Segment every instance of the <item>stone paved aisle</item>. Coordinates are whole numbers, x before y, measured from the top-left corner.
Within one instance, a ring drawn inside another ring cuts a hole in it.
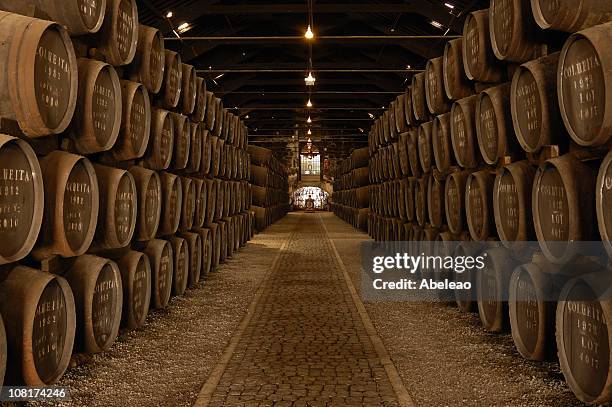
[[[399,406],[397,398],[385,369],[365,328],[340,269],[335,261],[332,246],[318,214],[295,213],[287,216],[296,217],[294,230],[269,278],[264,284],[261,297],[214,391],[203,401],[210,406],[328,406],[332,407],[351,406]]]

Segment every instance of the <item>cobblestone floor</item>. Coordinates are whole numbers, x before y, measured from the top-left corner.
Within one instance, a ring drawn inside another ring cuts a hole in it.
[[[335,263],[330,241],[318,214],[297,213],[288,216],[299,217],[289,241],[282,252],[278,263],[263,287],[263,294],[210,400],[209,406],[334,406],[399,406],[395,394],[385,370],[365,329],[341,272]]]

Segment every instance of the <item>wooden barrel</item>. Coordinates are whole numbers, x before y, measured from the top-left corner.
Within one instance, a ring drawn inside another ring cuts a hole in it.
[[[411,133],[405,132],[399,135],[398,150],[400,167],[402,175],[405,176],[411,175],[408,151],[408,140]]]
[[[231,206],[231,200],[234,198],[231,193],[230,182],[228,181],[222,181],[221,185],[223,189],[223,208],[222,217],[226,217],[230,216]]]
[[[485,9],[472,12],[466,17],[463,30],[463,35],[462,54],[465,73],[470,80],[493,83],[502,81],[503,77],[503,70],[500,63],[495,57],[491,45],[489,23],[489,10]]]
[[[416,121],[414,110],[412,98],[412,86],[406,86],[405,96],[406,96],[404,104],[404,115],[407,122],[409,126],[413,126],[416,124],[417,120]]]
[[[463,312],[478,312],[478,290],[477,292],[478,286],[477,275],[481,270],[467,269],[462,272],[453,271],[455,282],[463,284],[464,289],[455,289],[454,291],[456,304],[458,309]],[[458,257],[474,256],[475,257],[482,254],[473,246],[468,244],[469,245],[458,245],[454,251],[453,256]],[[471,288],[467,289],[467,284],[468,282]]]
[[[425,92],[427,105],[430,113],[436,115],[442,114],[448,112],[451,106],[445,92],[443,74],[443,57],[438,57],[427,61],[425,72]]]
[[[432,121],[428,121],[421,124],[418,129],[418,137],[417,141],[418,153],[419,160],[423,173],[428,173],[431,171],[433,162],[434,160],[432,148]]]
[[[536,22],[542,29],[550,29],[573,33],[589,27],[601,24],[612,20],[612,4],[596,0],[560,0],[553,2],[546,0],[531,0],[531,4],[532,12]]]
[[[220,262],[221,242],[221,232],[219,228],[219,223],[211,223],[210,227],[211,249],[211,271],[215,271],[217,269]]]
[[[452,233],[458,234],[463,230],[464,226],[465,212],[464,208],[465,202],[464,198],[465,196],[466,183],[469,173],[468,171],[460,171],[452,173],[447,177],[445,187],[445,210],[447,222],[449,229]]]
[[[150,140],[143,161],[144,166],[153,170],[163,170],[169,168],[173,155],[175,134],[174,133],[174,125],[173,120],[170,114],[167,110],[152,108],[152,120]]]
[[[187,251],[189,255],[188,260],[188,287],[194,287],[200,280],[202,268],[202,263],[207,260],[203,257],[202,248],[202,239],[200,234],[196,233],[187,232],[180,235],[185,241]]]
[[[415,190],[416,186],[416,178],[411,177],[401,181],[404,183],[404,198],[406,214],[409,221],[415,221],[415,210],[416,194]]]
[[[518,150],[513,131],[510,109],[510,83],[500,85],[489,88],[481,92],[477,97],[475,117],[476,125],[476,133],[478,141],[478,146],[484,161],[488,164],[494,165],[501,159],[505,157],[512,157],[516,155],[516,150]]]
[[[206,91],[206,108],[205,121],[207,130],[212,131],[214,127],[215,117],[216,112],[215,99],[214,95],[211,91]]]
[[[134,59],[130,67],[129,77],[131,81],[138,82],[144,85],[151,94],[157,94],[161,89],[164,77],[165,63],[165,47],[163,35],[158,29],[140,24],[138,25],[138,40],[137,47]]]
[[[41,168],[34,152],[27,142],[10,136],[0,134],[0,189],[1,193],[0,204],[3,209],[0,218],[0,239],[3,243],[0,248],[0,265],[20,260],[28,254],[35,245],[42,224],[44,208],[44,190],[43,181],[40,176]]]
[[[412,107],[414,116],[416,122],[422,121],[426,121],[428,118],[428,111],[426,102],[425,89],[425,73],[419,73],[413,76],[411,89]]]
[[[171,292],[172,296],[182,296],[186,290],[188,282],[189,255],[187,243],[183,238],[176,236],[169,237],[169,242],[172,246],[173,258],[173,267],[172,288]]]
[[[212,238],[211,229],[206,228],[196,229],[196,233],[200,236],[201,245],[202,249],[201,254],[201,278],[205,279],[207,275],[211,270],[213,257]]]
[[[428,181],[427,198],[427,203],[428,215],[431,226],[439,229],[445,222],[445,208],[444,204],[445,188],[445,184],[435,176],[431,176]]]
[[[45,386],[57,382],[67,369],[72,352],[75,336],[76,319],[74,298],[70,287],[64,278],[24,266],[17,265],[0,273],[0,306],[0,313],[7,322],[5,326],[8,346],[8,366],[6,384],[24,383],[28,386]]]
[[[121,125],[122,103],[122,93],[119,78],[115,70],[111,65],[98,61],[82,58],[78,60],[78,72],[79,84],[76,108],[69,135],[74,141],[76,150],[81,154],[89,154],[109,150],[116,142]]]
[[[556,309],[556,339],[560,366],[567,384],[578,399],[591,405],[600,405],[609,402],[612,397],[610,393],[610,361],[611,360],[609,338],[612,334],[609,330],[608,321],[612,320],[612,303],[602,290],[610,286],[608,270],[602,272],[584,275],[568,281],[562,289]]]
[[[484,241],[495,234],[493,211],[493,186],[495,179],[495,174],[487,168],[485,170],[474,172],[469,175],[466,182],[465,201],[465,209],[467,222],[470,234],[474,241]]]
[[[226,262],[228,255],[228,226],[226,221],[222,219],[217,220],[219,228],[219,240],[220,250],[219,263],[222,264]],[[268,224],[271,223],[270,219],[267,220]],[[269,211],[265,211],[268,212],[268,218],[269,216]]]
[[[61,25],[51,22],[0,11],[0,22],[3,28],[0,34],[0,42],[4,44],[0,49],[0,59],[4,64],[4,69],[0,70],[0,117],[17,121],[21,130],[29,137],[39,137],[64,132],[71,121],[76,107],[78,74],[76,57],[68,33]]]
[[[609,40],[612,36],[612,21],[571,35],[564,45],[559,60],[557,79],[558,85],[558,97],[561,115],[571,138],[581,146],[595,146],[605,144],[612,134],[612,107],[609,102],[612,91],[612,55],[609,51]]]
[[[174,145],[171,166],[174,169],[178,170],[185,169],[189,160],[191,137],[191,123],[187,118],[187,116],[177,113],[170,112],[174,125]]]
[[[134,240],[141,241],[147,241],[155,237],[159,226],[161,211],[161,181],[157,172],[149,170],[139,166],[132,166],[129,170],[134,179],[137,192],[137,199],[138,207]]]
[[[207,94],[206,81],[202,78],[196,76],[196,98],[194,110],[192,115],[190,116],[192,121],[198,123],[204,122],[206,118]],[[204,130],[205,123],[202,123],[202,129]]]
[[[64,275],[69,284],[74,296],[77,325],[74,350],[92,354],[107,351],[117,338],[120,324],[123,304],[123,294],[121,274],[117,265],[114,261],[91,255],[84,255],[78,257],[72,266]]]
[[[396,98],[395,109],[395,113],[396,127],[398,134],[407,131],[409,124],[406,118],[405,111],[405,104],[406,94],[402,93]]]
[[[538,33],[535,22],[531,13],[530,4],[530,0],[515,0],[511,1],[503,0],[491,0],[489,8],[489,28],[491,44],[494,54],[498,59],[511,62],[522,63],[536,58],[542,55],[544,49],[543,44],[537,42]]]
[[[232,258],[234,252],[235,232],[235,225],[231,217],[226,217],[222,220],[225,222],[226,236],[226,258]]]
[[[514,130],[519,143],[524,150],[531,153],[538,152],[545,145],[558,144],[565,136],[565,129],[560,114],[557,98],[557,69],[560,53],[557,52],[523,64],[518,67],[513,76],[511,87],[510,105]]]
[[[415,184],[414,190],[415,198],[415,215],[419,226],[424,227],[428,221],[427,204],[427,193],[429,180],[429,176],[426,175],[416,180],[418,181]]]
[[[215,206],[215,212],[214,217],[215,221],[222,218],[224,213],[225,199],[225,190],[224,185],[222,180],[218,179],[213,179],[216,184],[215,191],[216,191],[215,195],[216,199]]]
[[[508,310],[508,304],[507,299],[511,274],[516,265],[514,260],[510,257],[507,250],[503,248],[492,248],[480,254],[483,258],[484,267],[480,269],[476,269],[477,286],[478,310],[483,327],[487,331],[497,333],[507,331],[509,327]]]
[[[182,185],[182,200],[180,221],[179,228],[180,232],[185,232],[191,229],[194,223],[196,204],[196,189],[192,179],[188,177],[179,177]]]
[[[463,38],[459,38],[447,42],[445,46],[443,60],[443,70],[442,68],[444,89],[447,97],[451,100],[458,100],[464,98],[473,94],[473,86],[468,79],[464,70],[462,48],[463,42]]]
[[[104,20],[97,39],[97,51],[105,57],[106,61],[112,65],[117,66],[128,65],[133,61],[136,51],[139,35],[138,11],[135,0],[106,0],[106,10]]]
[[[594,240],[595,236],[594,232],[595,224],[595,170],[570,155],[564,155],[547,161],[537,170],[533,186],[532,209],[536,235],[543,253],[552,263],[565,263],[576,254],[570,242]]]
[[[419,152],[418,147],[418,132],[415,130],[409,132],[409,135],[407,141],[407,146],[409,162],[411,174],[415,177],[419,177],[421,173],[421,168],[420,161],[418,155]],[[388,159],[384,164],[382,165],[386,165],[388,163]]]
[[[218,184],[212,179],[205,179],[207,199],[206,208],[206,215],[205,226],[209,228],[215,219],[216,211],[218,188]]]
[[[151,133],[152,114],[150,101],[148,92],[142,84],[129,81],[121,81],[123,100],[121,131],[116,143],[112,151],[113,158],[120,161],[136,159],[142,157],[147,150]]]
[[[535,174],[535,168],[526,161],[520,161],[502,167],[497,174],[493,190],[493,203],[495,222],[498,235],[505,246],[511,248],[516,246],[516,241],[532,241],[535,235],[533,225],[531,208],[533,179]]]
[[[465,168],[472,168],[478,165],[478,158],[476,154],[476,148],[475,109],[478,96],[474,95],[460,100],[453,103],[450,120],[451,140],[456,163]]]
[[[603,161],[600,167],[596,183],[596,208],[599,231],[603,244],[607,251],[610,257],[612,257],[612,245],[611,241],[612,233],[612,211],[609,209],[612,208],[612,152],[609,152]]]
[[[183,197],[182,183],[178,176],[164,172],[160,173],[162,198],[161,219],[158,231],[158,235],[162,236],[175,234],[178,229],[180,222]]]
[[[85,157],[60,151],[55,151],[40,160],[41,171],[43,180],[45,201],[44,210],[43,225],[37,248],[37,255],[41,257],[57,254],[67,258],[83,254],[89,247],[93,239],[99,212],[99,195],[98,182],[95,171],[90,161]]]
[[[214,125],[212,130],[213,134],[217,137],[221,137],[224,121],[224,111],[223,102],[220,98],[214,97],[215,118]]]
[[[150,304],[153,309],[162,309],[167,306],[170,298],[173,284],[174,264],[174,255],[171,243],[165,240],[157,239],[150,240],[143,252],[148,256],[151,268],[151,300]]]
[[[442,173],[448,172],[451,166],[455,164],[454,155],[452,149],[450,121],[451,113],[445,113],[434,118],[432,125],[432,145],[433,155],[435,160],[436,168]]]
[[[194,111],[198,89],[197,86],[198,85],[197,81],[196,72],[194,66],[183,63],[181,64],[182,74],[182,86],[180,104],[181,112],[186,115],[191,115]]]
[[[161,91],[158,95],[162,106],[167,109],[173,109],[177,107],[180,97],[182,85],[182,64],[180,55],[176,52],[165,49],[164,54],[164,78]]]
[[[215,136],[214,135],[211,139],[212,156],[211,157],[211,167],[210,176],[218,177],[220,173],[222,158],[222,154],[223,149],[224,141]]]
[[[205,180],[197,178],[191,178],[195,189],[195,201],[194,220],[192,230],[198,229],[203,227],[206,219],[207,193],[207,189],[206,185]]]
[[[98,222],[95,235],[96,245],[104,249],[112,249],[124,247],[129,244],[134,234],[137,217],[137,191],[134,178],[129,171],[101,165],[94,164],[99,186],[99,205]]]
[[[204,123],[200,123],[200,127],[202,131],[202,138],[201,142],[202,148],[200,168],[199,172],[202,176],[206,176],[210,173],[212,153],[212,142],[210,137],[210,132],[205,129]]]
[[[122,327],[129,329],[138,329],[144,325],[150,306],[151,297],[152,275],[151,267],[148,256],[140,252],[130,250],[121,257],[117,262],[118,267],[121,274],[123,294]]]

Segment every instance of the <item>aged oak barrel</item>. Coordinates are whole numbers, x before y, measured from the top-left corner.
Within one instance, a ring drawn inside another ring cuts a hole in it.
[[[426,102],[425,89],[425,73],[419,73],[413,76],[411,89],[412,107],[414,116],[417,121],[426,121],[428,117],[428,111]]]
[[[116,143],[112,151],[113,158],[120,161],[136,159],[142,157],[147,150],[151,133],[152,114],[150,101],[148,91],[142,84],[129,81],[121,81],[123,100],[121,131]]]
[[[87,158],[61,151],[55,151],[39,160],[43,177],[45,202],[43,224],[37,248],[37,256],[42,258],[56,254],[65,257],[71,257],[83,254],[89,247],[94,237],[99,211],[99,192],[97,176],[93,166]]]
[[[410,165],[409,161],[408,150],[408,139],[411,133],[405,132],[399,135],[398,148],[399,160],[401,172],[403,176],[411,175]]]
[[[434,118],[432,125],[432,148],[435,161],[436,167],[441,173],[445,173],[449,171],[450,167],[455,164],[454,155],[452,148],[450,123],[451,113],[445,113]]]
[[[81,154],[89,154],[108,150],[115,144],[121,127],[122,105],[122,92],[119,78],[114,68],[108,64],[90,59],[80,58],[78,62],[78,75],[79,81],[77,103],[71,128],[69,133],[75,144],[76,150]]]
[[[510,105],[514,130],[519,143],[524,150],[531,153],[538,152],[544,145],[559,144],[566,135],[560,113],[557,96],[557,69],[560,53],[557,52],[523,64],[518,67],[513,76],[511,86]]]
[[[446,179],[444,203],[447,222],[449,229],[452,233],[458,234],[462,231],[464,227],[465,211],[464,207],[465,203],[465,192],[466,182],[469,175],[469,171],[459,171],[451,173]]]
[[[418,130],[410,131],[407,140],[407,146],[410,169],[412,176],[417,177],[421,175],[422,167],[421,169],[420,161],[418,156],[419,152],[418,145]],[[385,160],[382,164],[385,169],[390,162],[390,160]]]
[[[162,309],[167,306],[170,298],[173,283],[174,265],[174,258],[173,249],[171,243],[165,240],[157,239],[150,240],[143,252],[148,256],[151,268],[151,300],[150,304],[152,309]]]
[[[223,102],[220,98],[214,97],[215,118],[214,125],[212,130],[213,134],[217,137],[221,137],[224,120],[224,107]]]
[[[445,207],[444,202],[445,190],[445,186],[444,182],[435,176],[431,176],[428,181],[427,198],[427,205],[429,220],[432,227],[439,228],[445,223]]]
[[[158,230],[158,235],[161,236],[171,235],[177,232],[180,223],[183,197],[182,183],[179,177],[170,173],[162,172],[160,174],[162,197],[162,207],[160,224]]]
[[[405,92],[404,113],[405,119],[409,126],[414,126],[417,122],[415,117],[412,98],[412,86],[407,86]]]
[[[535,235],[534,231],[531,208],[533,179],[535,174],[535,168],[526,161],[520,161],[501,167],[496,176],[493,191],[493,204],[496,228],[499,238],[506,247],[512,248],[523,245],[516,242],[532,241]]]
[[[189,255],[188,260],[188,287],[194,287],[200,280],[202,269],[202,264],[205,260],[202,254],[202,238],[200,234],[193,232],[186,232],[179,235],[185,240],[185,244]]]
[[[489,10],[485,9],[472,12],[468,14],[465,20],[463,31],[462,55],[465,72],[468,78],[475,81],[492,83],[499,82],[503,79],[503,70],[500,63],[495,57],[491,45],[489,25]]]
[[[165,64],[165,47],[163,35],[158,29],[140,24],[138,25],[138,40],[137,47],[134,59],[130,67],[130,80],[137,82],[142,83],[151,94],[157,94],[161,89],[164,78]]]
[[[419,226],[424,227],[428,221],[427,194],[429,179],[430,175],[424,175],[423,177],[419,178],[415,184],[414,192],[415,196],[415,216]]]
[[[186,115],[191,115],[193,112],[195,107],[197,95],[197,81],[196,72],[194,66],[183,63],[181,64],[182,76],[182,86],[180,104],[181,112]]]
[[[218,184],[212,179],[205,179],[207,200],[206,201],[206,207],[205,226],[208,227],[213,223],[216,213],[217,194]]]
[[[175,134],[174,133],[174,123],[171,114],[166,110],[162,109],[152,108],[152,115],[150,140],[147,147],[143,161],[144,166],[153,170],[163,170],[169,168],[173,155]]]
[[[488,88],[479,94],[476,103],[475,119],[476,123],[476,133],[480,152],[485,162],[492,165],[505,157],[512,157],[517,155],[518,145],[514,136],[510,110],[510,83],[506,83],[498,86]]]
[[[98,221],[95,237],[95,243],[104,249],[113,249],[127,246],[133,237],[136,224],[137,212],[137,192],[134,178],[129,171],[101,165],[93,164],[97,177],[100,191]]]
[[[444,49],[443,64],[443,77],[444,89],[447,97],[451,100],[458,100],[473,94],[473,86],[467,77],[464,68],[462,48],[463,44],[463,38],[459,38],[447,42]]]
[[[204,179],[195,178],[191,178],[195,189],[195,200],[194,219],[193,226],[192,230],[198,229],[203,227],[206,219],[207,193],[207,189],[206,184]]]
[[[106,61],[112,65],[117,66],[128,65],[133,61],[136,51],[139,35],[138,12],[135,0],[106,0],[106,14],[97,39],[98,51],[105,57]]]
[[[129,170],[134,179],[136,187],[137,195],[136,201],[138,206],[134,239],[138,241],[147,241],[152,239],[156,236],[160,221],[161,209],[161,181],[157,172],[149,170],[139,166],[132,166]]]
[[[513,271],[516,266],[515,260],[510,257],[508,250],[501,248],[494,248],[487,250],[481,254],[484,265],[482,269],[476,268],[478,308],[480,318],[485,330],[491,332],[502,332],[507,331],[509,327],[508,310],[508,294],[510,279]]]
[[[206,81],[202,78],[196,76],[196,98],[194,110],[190,117],[193,122],[198,123],[204,122],[206,118],[207,94]],[[202,123],[202,127],[204,130],[205,123]]]
[[[212,247],[212,240],[211,229],[206,228],[196,229],[196,232],[200,237],[202,247],[201,258],[201,278],[205,279],[208,273],[211,271],[213,250]]]
[[[612,20],[612,4],[606,1],[594,0],[531,0],[531,5],[534,18],[538,25],[544,29],[551,29],[573,33],[589,27],[607,22]]]
[[[27,142],[10,136],[0,134],[0,240],[2,244],[0,248],[0,265],[20,260],[28,254],[35,245],[42,224],[44,208],[44,188],[40,165],[34,152]]]
[[[609,48],[612,31],[612,21],[571,35],[564,45],[560,55],[557,75],[559,104],[562,117],[569,134],[576,143],[583,146],[593,146],[605,144],[612,134],[612,107],[610,101],[612,93],[612,54]]]
[[[210,226],[211,250],[211,266],[210,270],[213,271],[217,269],[220,262],[221,244],[221,232],[219,228],[219,223],[211,223]]]
[[[72,290],[75,302],[77,327],[75,341],[75,350],[91,354],[107,351],[115,341],[117,337],[121,320],[123,301],[123,292],[121,275],[118,266],[114,261],[91,255],[84,255],[78,257],[72,266],[64,275]]]
[[[0,117],[17,121],[21,130],[29,137],[39,137],[64,132],[72,119],[76,105],[78,76],[76,56],[68,34],[60,24],[0,11],[0,23],[4,29],[0,31],[0,59],[3,63],[3,67],[0,71]]]
[[[180,218],[179,231],[184,232],[190,230],[193,226],[195,216],[196,202],[196,188],[192,179],[188,177],[179,177],[181,182],[182,196],[181,214]]]
[[[596,176],[594,170],[570,154],[547,160],[537,171],[533,185],[532,200],[532,209],[536,235],[542,251],[549,260],[554,263],[565,263],[576,254],[571,242],[593,240],[595,236],[595,188]]]
[[[173,258],[173,273],[174,271],[172,282],[172,296],[182,296],[185,292],[187,287],[188,281],[189,254],[187,245],[185,239],[177,236],[173,236],[168,240],[172,246]]]
[[[206,91],[206,107],[205,122],[207,130],[212,131],[214,127],[215,117],[216,112],[215,99],[214,95],[211,91]]]
[[[464,168],[474,168],[478,163],[478,158],[476,152],[476,131],[475,114],[476,102],[479,96],[475,95],[454,102],[451,111],[450,123],[451,139],[454,155],[457,163]]]
[[[152,276],[151,267],[148,256],[141,252],[130,250],[121,257],[117,262],[119,270],[121,274],[123,293],[122,327],[129,329],[138,329],[144,325],[150,306],[151,296]]]
[[[478,285],[477,276],[481,270],[467,269],[461,272],[457,270],[453,270],[454,278],[455,282],[460,282],[464,284],[464,289],[454,289],[455,302],[459,310],[463,312],[478,312]],[[471,256],[476,257],[482,254],[478,251],[477,251],[475,246],[469,245],[458,245],[453,252],[455,257],[462,257]],[[466,289],[467,283],[470,283],[470,288]],[[469,242],[469,237],[466,238]]]
[[[427,105],[430,113],[435,115],[439,115],[448,112],[451,106],[444,89],[443,66],[443,57],[438,57],[427,61],[425,73],[425,92]]]
[[[199,171],[200,175],[205,176],[210,173],[212,153],[212,141],[210,137],[210,131],[205,129],[204,123],[200,123],[199,127],[201,128],[202,132],[202,138],[201,142],[202,148],[200,168]]]
[[[543,44],[537,42],[538,37],[541,35],[536,28],[537,26],[531,13],[530,0],[491,0],[489,8],[489,28],[491,44],[494,53],[497,58],[504,61],[522,63],[536,58],[542,55],[543,49]]]
[[[174,146],[171,167],[177,170],[185,169],[189,158],[191,137],[191,123],[187,118],[187,116],[180,114],[171,112],[170,115],[172,118],[174,125]]]
[[[432,121],[428,121],[421,124],[418,129],[418,138],[417,143],[419,160],[423,173],[428,173],[431,171],[434,159],[433,155],[432,144]]]
[[[158,95],[162,106],[167,109],[177,108],[180,97],[182,85],[182,64],[180,55],[176,52],[165,49],[164,54],[164,78],[161,91]]]
[[[409,123],[407,121],[405,114],[405,104],[406,94],[402,93],[396,99],[395,110],[396,128],[398,133],[404,132],[408,130]]]
[[[611,244],[612,231],[612,152],[609,152],[603,161],[600,167],[596,183],[596,209],[599,232],[604,246],[611,258],[612,256],[612,242]]]
[[[0,313],[7,322],[5,326],[8,346],[8,368],[5,384],[25,384],[29,386],[45,386],[57,382],[67,369],[72,352],[75,336],[76,320],[74,298],[70,287],[64,278],[24,266],[17,265],[0,273],[0,307]]]
[[[471,236],[474,241],[485,241],[491,236],[495,234],[493,211],[493,186],[495,178],[495,174],[486,168],[485,170],[474,172],[469,175],[466,182],[465,201],[465,208],[468,227]]]

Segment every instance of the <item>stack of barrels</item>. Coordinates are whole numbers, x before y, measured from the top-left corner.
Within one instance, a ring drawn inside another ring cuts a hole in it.
[[[261,232],[273,223],[285,216],[289,209],[288,176],[286,168],[275,156],[272,150],[252,145],[248,145],[248,151],[250,158],[250,177],[252,202],[251,213],[254,219],[254,226],[257,231]]]
[[[606,404],[612,401],[609,390],[611,351],[609,341],[612,317],[612,299],[604,293],[610,288],[608,262],[582,255],[573,242],[598,241],[611,255],[612,209],[612,53],[608,44],[612,35],[612,2],[491,0],[490,9],[471,12],[466,18],[462,38],[449,40],[442,56],[428,60],[424,71],[414,76],[410,85],[374,123],[369,135],[371,185],[369,231],[374,240],[430,242],[461,241],[481,242],[487,258],[485,269],[476,273],[452,273],[457,280],[470,281],[472,293],[456,292],[456,306],[465,311],[478,311],[485,330],[498,332],[510,329],[520,354],[529,359],[540,360],[557,356],[568,385],[580,400],[592,404]],[[409,246],[421,253],[436,245],[422,243]],[[484,249],[484,242],[499,241],[497,249]],[[526,242],[537,241],[535,250]]]
[[[84,3],[76,0],[0,0],[2,26],[0,55],[7,66],[0,73],[1,116],[0,153],[0,315],[0,380],[0,384],[48,385],[57,381],[65,372],[73,352],[97,353],[109,350],[121,329],[138,329],[144,325],[149,310],[166,308],[172,296],[182,295],[188,287],[194,287],[249,240],[252,234],[247,128],[238,117],[223,108],[223,102],[206,89],[206,81],[198,77],[193,66],[181,62],[180,54],[165,49],[163,35],[156,29],[139,24],[135,0],[110,0]]]
[[[369,155],[369,149],[366,147],[352,151],[348,158],[339,162],[336,167],[336,176],[334,180],[331,208],[335,215],[342,219],[356,228],[367,231],[369,214],[370,214],[369,175],[369,169],[368,165]]]

